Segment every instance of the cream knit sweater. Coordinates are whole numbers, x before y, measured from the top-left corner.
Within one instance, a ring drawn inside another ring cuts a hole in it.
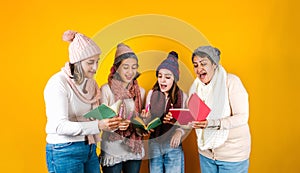
[[[251,140],[249,126],[248,127],[249,110],[248,95],[242,83],[238,77],[232,74],[227,74],[227,83],[229,99],[231,110],[231,116],[221,119],[221,124],[220,129],[228,129],[229,133],[228,137],[224,144],[217,148],[210,150],[202,150],[198,149],[200,154],[211,159],[223,161],[234,162],[242,161],[248,159],[250,154],[251,144]]]

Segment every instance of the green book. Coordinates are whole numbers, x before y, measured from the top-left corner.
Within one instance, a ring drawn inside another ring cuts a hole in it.
[[[158,117],[155,118],[146,125],[142,119],[140,117],[136,116],[137,117],[133,118],[132,122],[135,126],[136,127],[143,129],[147,131],[151,130],[149,129],[153,129],[155,128],[161,124],[162,124],[160,118]]]
[[[119,108],[122,102],[121,100],[116,101],[113,105],[109,106],[103,103],[94,109],[84,115],[85,118],[93,118],[101,120],[104,119],[111,118],[117,115],[118,113]]]

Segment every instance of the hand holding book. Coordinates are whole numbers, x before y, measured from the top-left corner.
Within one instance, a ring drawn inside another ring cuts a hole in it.
[[[140,128],[146,130],[146,131],[150,131],[150,130],[155,128],[161,124],[160,118],[158,117],[154,118],[153,120],[148,123],[146,123],[138,116],[137,116],[133,118],[132,122],[136,128]]]
[[[110,131],[115,130],[118,128],[120,123],[122,119],[118,117],[112,117],[114,118],[107,119],[103,119],[98,121],[98,128],[102,130]]]
[[[167,112],[169,113],[165,115],[163,123],[164,123],[167,124],[165,123],[171,124],[175,124],[175,121],[174,120],[171,112]]]
[[[192,122],[193,121],[205,121],[211,110],[210,109],[199,97],[195,92],[194,94],[192,94],[188,103],[188,109],[171,109],[169,110],[174,118],[178,121],[180,125],[186,125]]]

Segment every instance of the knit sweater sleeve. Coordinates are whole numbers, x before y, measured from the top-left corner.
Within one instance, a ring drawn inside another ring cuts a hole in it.
[[[229,129],[239,127],[247,124],[248,123],[249,113],[249,109],[248,94],[241,81],[238,77],[232,74],[228,74],[227,84],[228,90],[229,99],[231,111],[231,116],[221,119],[221,129]]]
[[[148,107],[150,105],[150,101],[153,90],[149,90],[147,94],[145,106],[146,108],[148,104]]]
[[[46,132],[49,134],[55,134],[71,136],[83,135],[94,134],[98,134],[99,132],[98,125],[98,121],[78,122],[75,120],[71,120],[69,103],[72,102],[71,97],[72,97],[68,91],[67,83],[61,75],[54,75],[48,82],[45,88],[44,93],[44,98],[46,106],[47,123],[46,128]],[[78,106],[79,108],[83,108],[80,106]]]

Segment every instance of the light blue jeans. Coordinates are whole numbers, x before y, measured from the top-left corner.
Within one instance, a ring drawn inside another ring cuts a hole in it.
[[[48,172],[51,173],[100,173],[100,167],[98,159],[96,152],[96,146],[95,144],[89,145],[84,142],[68,142],[70,143],[52,144],[47,144],[46,147],[46,156]]]
[[[169,140],[162,142],[164,143],[159,143],[153,139],[149,141],[149,150],[150,162],[149,160],[150,173],[184,173],[184,155],[181,144],[176,148],[171,148],[170,146],[170,142]]]
[[[199,155],[200,161],[201,173],[248,173],[249,163],[249,159],[243,161],[237,162],[230,162],[214,160],[208,158],[200,154]]]

